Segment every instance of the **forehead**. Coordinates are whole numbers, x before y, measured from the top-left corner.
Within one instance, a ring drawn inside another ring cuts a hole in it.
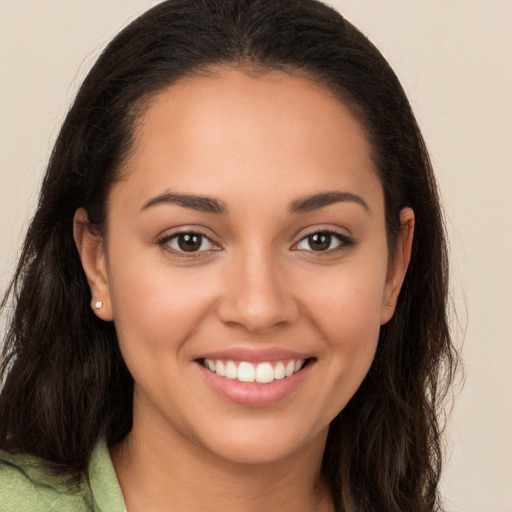
[[[187,77],[154,95],[148,103],[135,132],[134,145],[125,170],[140,197],[160,193],[169,187],[174,191],[218,196],[241,193],[243,188],[256,192],[262,185],[269,191],[279,190],[283,195],[300,196],[315,189],[340,189],[349,185],[363,191],[370,181],[373,187],[378,180],[363,127],[346,106],[326,88],[310,80],[279,71],[274,71],[255,76],[236,69],[219,69],[213,74]]]

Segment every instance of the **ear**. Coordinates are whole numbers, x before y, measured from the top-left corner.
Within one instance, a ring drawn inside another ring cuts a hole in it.
[[[103,320],[107,321],[111,321],[113,317],[107,268],[107,263],[105,253],[104,241],[102,237],[91,232],[87,214],[84,208],[80,208],[75,213],[73,230],[75,243],[77,247],[83,268],[85,272],[91,293],[91,306],[98,317]],[[103,304],[98,308],[93,306],[99,302]]]
[[[389,261],[385,287],[381,312],[381,325],[387,323],[393,316],[396,306],[399,293],[401,288],[410,262],[414,229],[415,216],[413,210],[408,207],[401,210],[400,215],[400,232],[397,239],[394,253]]]

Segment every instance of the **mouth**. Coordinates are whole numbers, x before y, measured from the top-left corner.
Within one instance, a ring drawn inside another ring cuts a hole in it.
[[[204,358],[197,361],[210,372],[225,378],[242,383],[253,383],[263,385],[267,385],[277,381],[285,380],[293,376],[302,371],[305,367],[314,362],[315,358],[297,359],[292,359],[277,361],[263,361],[256,363],[252,363],[248,361],[240,361]]]

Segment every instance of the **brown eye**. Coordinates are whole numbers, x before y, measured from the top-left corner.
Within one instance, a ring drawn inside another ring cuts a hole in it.
[[[220,250],[207,236],[194,232],[183,232],[165,238],[158,242],[161,247],[166,247],[173,252],[178,253],[200,253],[212,250]]]
[[[309,246],[312,250],[317,251],[323,251],[328,250],[331,246],[332,239],[332,235],[325,233],[316,233],[307,237]]]
[[[179,249],[185,252],[194,252],[200,250],[202,245],[203,239],[203,235],[195,234],[184,233],[177,236],[177,242]]]
[[[297,249],[305,251],[324,252],[336,249],[342,245],[350,245],[351,242],[342,235],[341,234],[319,231],[303,238],[297,245]]]

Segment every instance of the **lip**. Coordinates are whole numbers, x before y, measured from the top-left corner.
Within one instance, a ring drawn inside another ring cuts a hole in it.
[[[298,352],[280,348],[262,348],[238,347],[228,349],[215,351],[201,354],[195,359],[200,360],[206,359],[221,360],[230,360],[238,362],[245,361],[255,364],[263,362],[274,362],[292,360],[305,360],[313,358],[312,354],[308,353]]]
[[[315,360],[310,358],[306,358],[308,362],[301,370],[289,377],[278,380],[275,380],[268,384],[246,383],[220,376],[206,368],[202,364],[200,359],[195,361],[202,378],[206,381],[206,385],[216,394],[226,401],[243,406],[255,408],[260,408],[273,406],[290,397],[297,392],[315,364]],[[233,359],[233,355],[230,350],[230,356],[225,359],[236,360],[243,360],[247,361],[247,359]],[[222,359],[225,357],[217,357],[217,355],[211,359]],[[271,360],[263,358],[258,362]],[[225,353],[216,353],[223,356]],[[287,351],[287,357],[291,354]],[[256,361],[253,357],[251,361]]]

